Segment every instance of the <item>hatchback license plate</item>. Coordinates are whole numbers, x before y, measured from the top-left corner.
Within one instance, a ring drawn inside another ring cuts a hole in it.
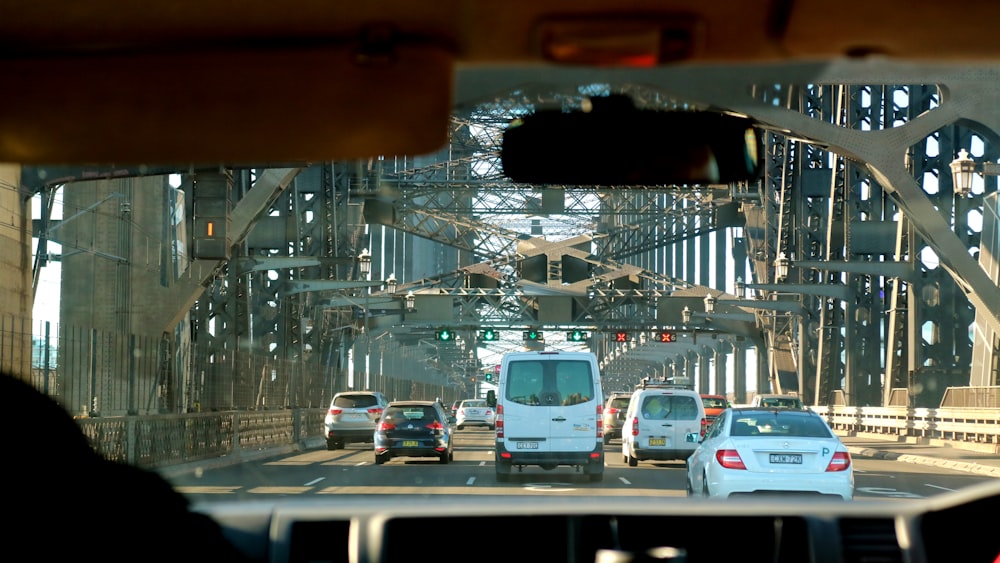
[[[771,464],[802,464],[802,454],[770,454],[769,458]]]
[[[516,442],[517,449],[538,449],[538,442]]]
[[[403,447],[418,447],[419,445],[419,441],[413,440],[405,440],[401,443]]]
[[[665,438],[650,438],[648,442],[649,446],[665,446],[665,442],[666,442]]]

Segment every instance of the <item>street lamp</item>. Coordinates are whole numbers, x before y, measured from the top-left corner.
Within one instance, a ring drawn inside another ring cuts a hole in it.
[[[734,287],[736,295],[740,297],[740,298],[744,297],[745,291],[745,285],[741,276],[736,278]]]
[[[715,309],[716,299],[709,292],[704,299],[705,312],[709,314],[714,313]]]
[[[409,290],[406,295],[404,300],[405,308],[407,312],[415,312],[415,296],[412,290]]]
[[[775,272],[775,279],[778,281],[782,281],[788,277],[790,262],[784,252],[780,252],[774,262]]]
[[[971,192],[972,184],[972,179],[976,166],[975,162],[969,155],[966,149],[962,148],[959,153],[958,157],[950,163],[953,179],[953,189],[955,194],[961,197],[965,197]]]
[[[366,247],[361,252],[358,257],[359,263],[359,270],[362,277],[367,277],[371,270],[371,255]]]
[[[682,321],[685,326],[690,323],[692,316],[692,312],[688,306],[684,306],[682,313]]]
[[[397,280],[394,274],[395,273],[391,273],[385,281],[386,291],[387,293],[394,294],[398,286]]]
[[[971,193],[973,174],[978,172],[984,176],[1000,176],[1000,163],[989,162],[978,164],[970,157],[968,151],[964,148],[959,151],[958,157],[950,163],[953,180],[953,188],[956,195],[964,197]]]

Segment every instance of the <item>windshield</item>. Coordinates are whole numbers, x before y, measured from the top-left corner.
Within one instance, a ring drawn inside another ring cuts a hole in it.
[[[999,336],[1000,61],[900,61],[891,40],[870,47],[874,33],[841,38],[834,53],[820,32],[751,41],[731,19],[678,46],[665,29],[632,34],[631,22],[587,41],[592,27],[547,20],[567,12],[602,27],[570,2],[422,9],[395,1],[384,3],[286,9],[302,28],[270,30],[258,46],[252,39],[271,13],[251,11],[214,36],[211,22],[148,33],[149,20],[106,38],[100,13],[33,38],[22,29],[1,48],[0,65],[10,76],[0,113],[0,177],[7,262],[0,332],[0,366],[60,402],[101,455],[159,473],[193,504],[424,497],[459,503],[471,496],[581,497],[606,500],[687,497],[693,483],[687,463],[726,410],[734,435],[832,437],[854,477],[852,502],[910,502],[995,478],[974,467],[994,452],[1000,415]],[[598,129],[549,127],[510,162],[533,161],[545,181],[515,182],[504,170],[504,138],[543,111],[562,117],[639,115],[637,119],[601,121]],[[251,58],[234,71],[222,53],[191,74],[201,48],[231,41]],[[374,437],[379,426],[438,421],[421,438]],[[699,17],[717,18],[723,4],[687,2]],[[383,18],[396,23],[388,40],[368,27]],[[113,62],[76,65],[75,51]],[[332,50],[307,58],[296,50],[316,45]],[[757,406],[816,414],[786,412],[736,413]],[[125,161],[96,149],[134,150]],[[66,66],[22,70],[64,57]],[[596,2],[617,14],[630,3]],[[630,159],[650,174],[628,176]],[[254,58],[279,44],[276,58]]]

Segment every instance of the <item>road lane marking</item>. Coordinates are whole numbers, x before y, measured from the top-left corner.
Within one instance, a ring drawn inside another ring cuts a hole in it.
[[[311,481],[306,483],[305,486],[312,486],[326,479],[324,478],[326,477],[320,477]]]
[[[471,485],[470,486],[474,484],[476,480],[476,478],[474,475],[467,480],[467,485]]]
[[[632,483],[625,478],[623,477],[619,477],[619,479],[623,484],[627,485],[631,485]]]
[[[955,489],[948,488],[927,483],[925,483],[925,486],[938,489],[940,490],[949,491],[955,491]]]

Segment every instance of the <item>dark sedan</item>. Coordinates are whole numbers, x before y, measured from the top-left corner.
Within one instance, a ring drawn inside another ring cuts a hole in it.
[[[453,450],[451,436],[451,427],[444,409],[438,401],[393,401],[386,407],[375,431],[374,438],[375,463],[379,465],[397,457],[436,457],[441,464],[446,464],[453,459]]]

